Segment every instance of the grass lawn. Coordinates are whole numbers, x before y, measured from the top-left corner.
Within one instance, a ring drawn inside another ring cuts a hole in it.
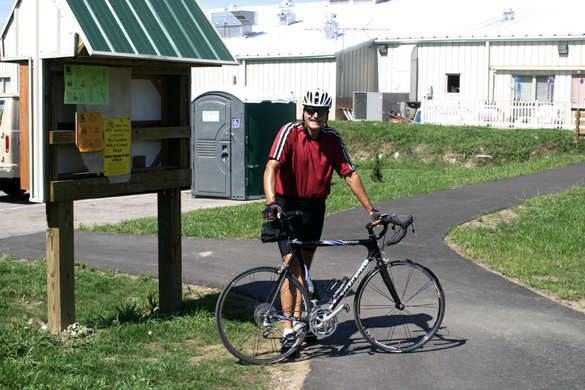
[[[585,258],[583,250],[585,246],[585,214],[582,209],[585,199],[585,187],[576,187],[564,193],[534,198],[527,201],[523,204],[501,212],[486,216],[481,216],[469,223],[454,228],[447,237],[447,243],[462,255],[490,269],[527,286],[549,297],[577,310],[585,312]]]
[[[184,312],[174,315],[161,314],[157,309],[158,285],[151,275],[128,276],[75,265],[76,313],[80,326],[54,336],[41,328],[46,317],[46,264],[45,260],[23,261],[5,255],[0,261],[0,389],[264,389],[276,386],[287,387],[279,378],[290,378],[293,371],[301,372],[296,363],[267,367],[238,364],[224,349],[215,330],[214,311],[218,291],[184,286]],[[519,130],[391,124],[375,122],[331,122],[341,132],[373,202],[377,202],[546,170],[585,160],[585,142],[574,143],[572,133],[564,130]],[[582,209],[585,199],[585,188],[576,188],[566,193],[533,199],[505,214],[479,217],[474,225],[454,228],[448,239],[468,257],[506,275],[581,307],[585,296],[585,261],[583,257],[585,217]],[[259,237],[261,201],[238,206],[191,212],[183,216],[183,236],[230,239]],[[156,218],[124,221],[121,225],[92,227],[87,229],[137,234],[157,234]],[[329,214],[359,205],[345,184],[336,177],[327,206]],[[376,154],[380,165],[379,178],[372,175]]]

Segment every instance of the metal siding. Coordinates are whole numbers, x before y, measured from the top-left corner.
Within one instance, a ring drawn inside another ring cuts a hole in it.
[[[106,2],[96,1],[91,4],[91,10],[97,19],[95,21],[103,31],[104,37],[109,43],[107,47],[99,48],[94,47],[95,50],[104,51],[108,51],[130,53],[134,53],[132,46],[126,37],[120,25],[113,15]],[[97,33],[101,35],[101,31]],[[92,39],[89,41],[93,43]]]
[[[10,86],[6,89],[6,93],[19,93],[19,66],[16,64],[0,63],[0,77],[4,78],[8,78],[10,82]]]
[[[67,0],[68,4],[81,27],[89,42],[85,42],[86,44],[90,44],[93,50],[106,51],[111,51],[94,18],[86,7],[84,2],[81,1]]]
[[[74,0],[66,0],[70,8],[82,29],[92,51],[152,56],[157,55],[169,57],[231,61],[233,58],[195,1],[191,0],[100,0],[89,2]]]
[[[169,38],[163,29],[166,26],[159,23],[143,0],[131,0],[130,2],[138,17],[141,21],[148,33],[153,44],[154,44],[159,55],[175,57],[182,57],[173,47]]]
[[[577,41],[569,41],[569,53],[566,57],[558,55],[558,41],[500,41],[487,43],[483,42],[467,42],[419,43],[419,93],[424,97],[428,86],[433,86],[433,100],[487,100],[506,101],[513,100],[514,82],[514,75],[555,76],[554,101],[558,103],[569,102],[571,97],[571,79],[573,74],[585,71],[584,50],[585,42]],[[446,94],[445,73],[461,73],[461,94]]]
[[[433,99],[437,100],[468,99],[487,99],[488,85],[488,70],[485,66],[485,44],[481,42],[469,43],[446,43],[420,44],[419,69],[420,78],[419,89],[419,94],[421,98],[426,96],[428,87],[433,86]],[[448,93],[447,78],[447,74],[460,74],[460,93]]]
[[[176,13],[182,17],[185,29],[185,35],[181,38],[188,42],[190,46],[194,47],[201,57],[205,57],[223,59],[233,59],[231,54],[206,16],[199,6],[193,0],[178,0],[181,6],[176,9]],[[166,0],[167,5],[170,1]]]
[[[388,53],[385,55],[376,54],[378,58],[378,91],[383,92],[406,93],[410,92],[411,64],[411,58],[413,50],[417,50],[416,46],[412,44],[406,44],[402,45],[387,45]]]
[[[113,0],[111,4],[124,28],[124,29],[129,36],[135,49],[140,53],[152,55],[157,55],[156,49],[150,41],[144,30],[140,24],[139,21],[129,5],[126,1],[117,1]]]
[[[331,59],[311,59],[307,60],[261,60],[255,61],[247,60],[245,64],[240,66],[240,71],[247,74],[238,76],[238,85],[244,85],[244,77],[247,81],[246,86],[262,90],[287,93],[291,91],[298,102],[302,101],[302,96],[308,89],[323,88],[336,97],[336,82],[335,61]],[[218,85],[231,85],[230,79],[239,71],[226,72],[226,67],[221,67],[225,69],[212,69],[205,71],[198,69],[194,70],[197,79],[204,83],[203,77],[210,77],[217,80],[212,74],[222,79]],[[297,117],[300,117],[300,102],[297,109]],[[200,91],[200,84],[196,88]]]

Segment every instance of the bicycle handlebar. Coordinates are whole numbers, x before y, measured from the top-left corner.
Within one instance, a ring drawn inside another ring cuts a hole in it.
[[[402,219],[395,214],[383,214],[378,221],[373,222],[366,225],[366,229],[373,235],[373,228],[376,226],[382,225],[383,229],[381,233],[376,236],[376,241],[386,235],[389,226],[392,225],[392,229],[395,232],[389,240],[385,244],[388,246],[396,244],[402,240],[406,236],[409,226],[414,224],[415,215],[409,215]]]
[[[402,240],[407,233],[408,227],[414,224],[415,215],[409,215],[402,219],[395,214],[382,214],[378,220],[367,224],[366,228],[370,234],[370,236],[374,236],[377,241],[388,233],[387,232],[390,225],[392,225],[392,229],[395,233],[386,243],[387,246],[396,244]],[[295,211],[282,212],[282,219],[290,220],[292,218],[296,216],[301,216],[303,213],[299,210]],[[380,225],[384,228],[378,235],[374,235],[373,228]]]

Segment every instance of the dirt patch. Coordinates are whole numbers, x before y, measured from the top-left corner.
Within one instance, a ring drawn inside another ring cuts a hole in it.
[[[229,356],[229,354],[222,345],[218,345],[218,344],[202,346],[198,345],[197,341],[193,340],[186,340],[185,343],[188,346],[192,347],[197,355],[189,358],[189,363],[192,365],[197,365],[204,360],[215,359]]]
[[[299,358],[299,359],[271,365],[267,365],[266,368],[270,376],[270,389],[277,390],[298,389],[302,389],[303,383],[310,370],[308,359]],[[203,346],[196,340],[190,339],[183,343],[193,349],[196,356],[189,358],[189,363],[193,365],[198,365],[202,361],[210,359],[225,358],[229,358],[233,356],[220,344],[208,345]]]
[[[271,373],[272,379],[270,388],[274,390],[299,389],[302,389],[304,381],[310,370],[308,360],[299,360],[282,364],[276,364],[268,367],[268,371]]]
[[[370,160],[374,159],[376,152],[379,158],[383,158],[386,155],[393,152],[394,146],[392,143],[385,143],[377,146],[374,151],[368,151],[367,148],[357,148],[356,150],[352,150],[350,154],[353,160],[357,161],[360,160]]]
[[[211,294],[218,294],[222,291],[220,289],[216,289],[202,286],[199,286],[191,284],[184,284],[184,289],[186,289],[185,293],[188,295],[193,295],[197,297],[199,297]]]
[[[539,290],[525,284],[519,278],[510,277],[503,274],[490,268],[479,260],[475,260],[474,263],[491,272],[499,275],[516,284],[521,285],[538,294],[562,305],[585,314],[585,298],[577,301],[569,301],[561,299],[556,296],[545,291]],[[511,209],[504,210],[498,213],[483,216],[479,218],[465,223],[461,226],[470,226],[473,228],[486,227],[495,228],[501,222],[510,222],[519,217],[518,213],[515,210],[524,208],[524,206],[520,206],[514,210]],[[455,252],[461,256],[467,258],[464,249],[458,244],[449,242],[448,237],[444,242]],[[548,277],[543,277],[543,279],[548,279]]]
[[[507,223],[512,221],[518,218],[519,214],[515,211],[511,209],[507,209],[497,213],[482,216],[479,218],[465,223],[461,226],[468,226],[475,229],[481,227],[496,228],[499,223],[503,222]],[[521,205],[518,209],[522,209]]]
[[[445,153],[444,154],[442,158],[443,158],[443,160],[447,161],[453,164],[457,162],[460,157],[457,153],[450,151],[449,151]]]

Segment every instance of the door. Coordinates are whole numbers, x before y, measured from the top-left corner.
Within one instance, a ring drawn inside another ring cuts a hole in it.
[[[577,75],[572,75],[572,97],[571,101],[573,107],[578,107],[585,108],[585,75]]]
[[[230,137],[231,123],[231,101],[223,97],[214,95],[208,95],[196,99],[192,105],[192,173],[193,177],[192,192],[194,196],[207,196],[223,198],[231,198],[231,141]]]

